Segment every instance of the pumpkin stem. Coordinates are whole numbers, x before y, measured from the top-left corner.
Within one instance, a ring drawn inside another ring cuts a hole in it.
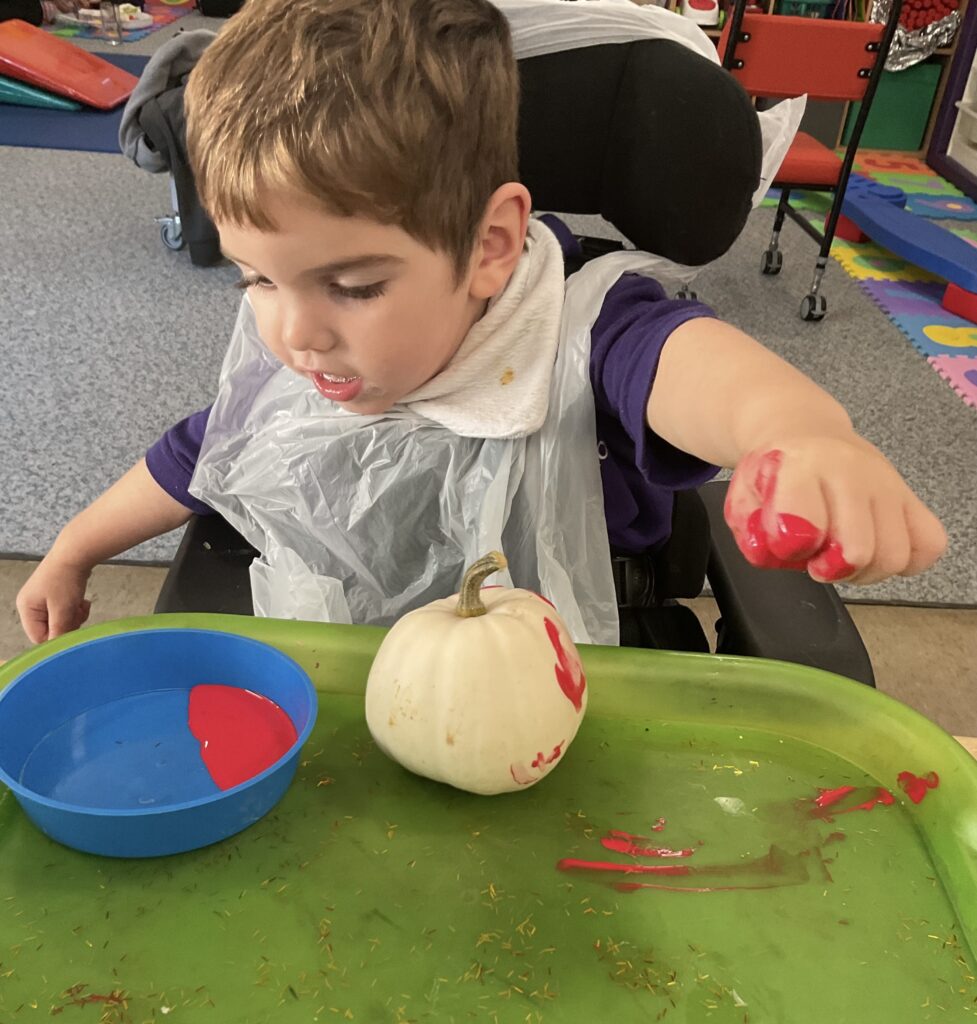
[[[498,571],[506,569],[508,564],[506,558],[501,552],[493,551],[477,561],[468,568],[463,579],[456,614],[460,617],[476,617],[486,614],[487,610],[480,597],[480,591],[483,583],[487,577]]]

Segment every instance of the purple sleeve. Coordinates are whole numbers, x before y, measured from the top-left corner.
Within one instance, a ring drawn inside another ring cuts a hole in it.
[[[717,468],[675,447],[655,434],[647,424],[646,411],[663,347],[674,330],[684,323],[695,318],[716,316],[709,307],[694,301],[669,299],[658,282],[640,275],[626,274],[609,290],[592,331],[591,376],[597,410],[618,420],[634,445],[636,466],[649,482],[675,491],[696,487],[714,477]]]
[[[197,462],[211,407],[207,407],[176,424],[165,433],[146,453],[146,463],[152,477],[165,491],[190,510],[199,515],[213,515],[213,510],[207,505],[190,495],[188,489]]]

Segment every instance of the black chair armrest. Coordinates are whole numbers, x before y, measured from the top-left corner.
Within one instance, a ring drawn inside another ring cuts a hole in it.
[[[708,578],[720,610],[721,620],[718,630],[718,652],[776,659],[814,666],[874,686],[874,675],[868,653],[841,598],[832,586],[815,582],[804,573],[754,568],[742,555],[722,515],[727,482],[712,482],[699,490],[709,516],[711,537]]]
[[[253,615],[249,568],[257,553],[220,515],[192,516],[185,530],[182,540],[156,602],[155,613],[199,612]]]

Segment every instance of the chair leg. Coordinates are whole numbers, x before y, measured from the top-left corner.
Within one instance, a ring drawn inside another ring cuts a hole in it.
[[[832,206],[825,224],[825,229],[821,239],[819,253],[809,293],[802,300],[800,308],[800,317],[806,321],[817,322],[823,319],[827,311],[827,302],[820,290],[834,238],[844,196],[844,189],[837,188],[834,194]]]
[[[767,250],[763,254],[761,265],[761,272],[766,275],[777,275],[783,267],[783,254],[779,247],[779,237],[788,211],[790,194],[789,188],[783,186],[775,217],[773,230]]]
[[[827,263],[827,256],[821,255],[817,260],[814,274],[809,292],[802,300],[800,308],[800,315],[803,320],[813,322],[821,321],[827,313],[827,306],[826,299],[820,290]]]

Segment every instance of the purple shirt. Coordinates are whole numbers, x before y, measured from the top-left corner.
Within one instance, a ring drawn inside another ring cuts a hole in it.
[[[597,437],[607,523],[611,546],[615,553],[636,553],[659,547],[670,535],[674,491],[694,488],[706,482],[718,471],[714,466],[683,452],[658,437],[646,424],[646,409],[663,346],[676,327],[694,318],[715,316],[709,308],[697,302],[669,299],[660,285],[645,276],[627,274],[610,288],[591,333],[590,375],[595,398]],[[174,425],[146,454],[150,473],[161,487],[196,514],[213,514],[211,509],[188,493],[210,411],[209,407]],[[547,219],[569,256],[577,242],[561,222],[557,226]]]

